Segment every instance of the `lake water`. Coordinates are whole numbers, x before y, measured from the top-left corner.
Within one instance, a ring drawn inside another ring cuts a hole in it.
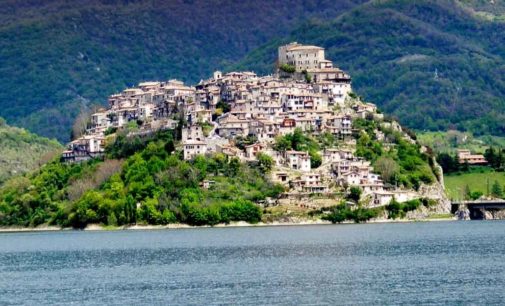
[[[279,304],[316,305],[353,304],[505,304],[505,221],[461,221],[420,223],[238,228],[211,228],[147,231],[88,232],[77,231],[59,232],[0,233],[0,305],[85,304],[89,305],[188,304],[196,305],[233,304],[266,305]]]

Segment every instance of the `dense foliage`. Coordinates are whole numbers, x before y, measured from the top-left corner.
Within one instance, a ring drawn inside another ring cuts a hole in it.
[[[344,203],[331,207],[327,213],[323,215],[322,219],[329,221],[333,223],[340,223],[346,221],[353,221],[357,223],[364,222],[379,216],[383,210],[383,208],[369,208],[359,207],[352,209]]]
[[[55,137],[62,141],[68,140],[70,127],[78,113],[92,104],[104,104],[108,95],[146,80],[165,80],[169,78],[178,78],[185,81],[196,82],[209,76],[213,70],[220,69],[238,60],[250,51],[274,37],[283,36],[303,20],[313,17],[332,18],[366,0],[316,1],[291,0],[235,1],[218,1],[196,0],[192,1],[130,0],[79,0],[25,1],[5,0],[0,7],[0,116],[4,116],[8,121],[44,136]]]
[[[241,163],[236,159],[230,159],[220,154],[210,157],[200,156],[191,161],[182,161],[173,149],[172,139],[169,132],[160,132],[148,141],[142,142],[136,138],[117,138],[122,144],[121,149],[110,154],[127,159],[123,161],[114,159],[96,160],[79,164],[65,164],[55,160],[34,173],[8,181],[0,191],[0,225],[36,226],[40,224],[53,224],[81,228],[91,223],[97,223],[114,226],[138,223],[151,224],[165,224],[179,222],[195,225],[226,223],[233,221],[245,221],[253,223],[260,221],[262,212],[255,203],[269,197],[275,197],[283,191],[283,187],[269,182],[258,169]],[[130,153],[132,145],[138,152]]]
[[[331,21],[312,20],[293,31],[289,37],[273,40],[248,55],[235,69],[251,69],[263,73],[271,71],[272,60],[275,56],[278,45],[293,41],[326,47],[326,57],[353,76],[353,87],[366,98],[377,103],[383,111],[397,116],[403,125],[421,130],[446,130],[450,128],[472,131],[479,135],[486,134],[505,135],[504,119],[505,99],[505,76],[503,69],[505,62],[505,23],[477,15],[471,8],[484,9],[491,13],[502,12],[505,7],[502,1],[467,1],[437,0],[407,1],[387,0],[383,1],[371,1],[348,12]]]
[[[432,167],[432,158],[426,154],[421,152],[419,145],[413,141],[410,141],[404,138],[401,132],[394,130],[388,122],[379,123],[376,121],[368,119],[358,119],[353,121],[353,127],[361,130],[357,136],[356,155],[371,161],[374,168],[386,182],[395,185],[402,185],[406,187],[417,189],[423,183],[429,184],[435,181],[434,171]],[[378,141],[377,134],[381,133],[384,139]]]
[[[289,73],[294,73],[296,71],[296,67],[293,66],[288,64],[284,64],[280,65],[279,69],[284,72]]]
[[[403,218],[405,217],[407,212],[416,210],[423,205],[427,207],[434,205],[433,201],[426,199],[416,199],[400,203],[394,199],[386,206],[386,210],[388,214],[388,218],[392,219]]]
[[[31,133],[23,129],[8,126],[2,118],[0,118],[0,185],[7,179],[13,175],[18,175],[34,169],[39,166],[54,154],[58,154],[62,147],[56,140],[50,140]]]
[[[313,138],[309,133],[304,133],[300,128],[296,128],[293,133],[291,133],[281,136],[276,137],[274,147],[275,151],[283,152],[288,150],[292,150],[308,152],[310,156],[311,162],[311,168],[316,168],[320,166],[322,162],[322,156],[318,153],[321,147],[317,139]]]

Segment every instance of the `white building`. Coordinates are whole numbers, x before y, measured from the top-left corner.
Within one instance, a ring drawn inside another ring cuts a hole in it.
[[[205,142],[196,140],[188,140],[183,143],[183,150],[184,160],[190,160],[197,156],[198,155],[205,155],[207,152],[207,146]]]
[[[297,151],[286,151],[285,156],[286,162],[288,167],[295,170],[300,170],[305,172],[309,172],[311,169],[311,162],[309,154],[307,152]]]

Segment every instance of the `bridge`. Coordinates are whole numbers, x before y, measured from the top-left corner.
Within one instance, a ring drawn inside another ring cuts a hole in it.
[[[482,219],[483,215],[482,210],[494,210],[505,209],[505,200],[499,199],[493,199],[491,200],[485,200],[463,201],[455,201],[451,202],[451,212],[454,213],[462,206],[466,206],[469,210],[471,219]]]

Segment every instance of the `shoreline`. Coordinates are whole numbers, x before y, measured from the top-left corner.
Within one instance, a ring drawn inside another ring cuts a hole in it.
[[[249,223],[242,221],[226,224],[222,223],[212,226],[208,225],[198,226],[194,226],[180,223],[164,225],[142,225],[122,226],[114,227],[104,226],[97,224],[89,224],[85,229],[64,228],[56,226],[22,227],[0,227],[0,233],[12,233],[35,232],[77,231],[119,231],[152,230],[168,230],[187,229],[210,228],[228,228],[251,227],[264,227],[287,226],[323,225],[370,224],[393,223],[435,222],[452,221],[459,221],[454,217],[449,218],[437,218],[415,219],[401,219],[397,220],[383,219],[376,220],[360,223],[356,223],[352,221],[347,221],[334,224],[328,221],[320,220],[302,220],[298,222],[289,221],[287,222],[281,222],[277,221],[269,223],[265,223],[261,222],[256,224]]]

